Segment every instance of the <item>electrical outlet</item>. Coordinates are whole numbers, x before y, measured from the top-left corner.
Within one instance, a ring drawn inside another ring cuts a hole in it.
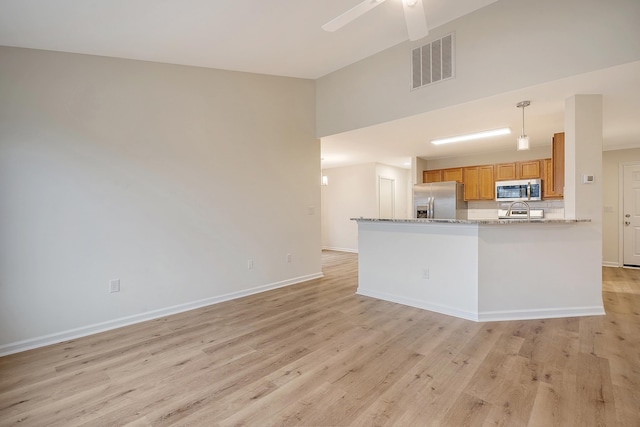
[[[292,261],[292,256],[290,253],[286,255],[286,261],[287,263],[291,263]]]
[[[116,280],[110,280],[109,283],[109,292],[111,293],[120,292],[120,280],[118,279],[114,279]]]
[[[254,266],[254,264],[253,259],[248,259],[247,264],[247,268],[248,270],[252,270]]]
[[[425,279],[429,279],[429,269],[427,268],[423,268],[422,271],[422,278]]]

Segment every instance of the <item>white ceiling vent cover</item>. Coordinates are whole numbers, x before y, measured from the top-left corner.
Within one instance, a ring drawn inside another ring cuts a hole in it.
[[[412,50],[412,84],[411,89],[417,89],[424,86],[454,77],[454,34],[452,33],[432,42]]]

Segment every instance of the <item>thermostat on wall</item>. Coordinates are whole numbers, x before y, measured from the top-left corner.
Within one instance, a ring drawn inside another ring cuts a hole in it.
[[[592,174],[583,174],[582,177],[582,183],[585,184],[590,184],[594,183],[594,175]]]

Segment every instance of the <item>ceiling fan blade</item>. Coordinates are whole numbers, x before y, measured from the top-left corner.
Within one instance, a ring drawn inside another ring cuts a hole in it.
[[[402,0],[406,24],[409,37],[409,40],[414,41],[426,37],[428,34],[428,29],[422,0]]]
[[[333,32],[339,29],[385,1],[386,0],[365,0],[355,6],[322,26],[322,29],[329,32]]]

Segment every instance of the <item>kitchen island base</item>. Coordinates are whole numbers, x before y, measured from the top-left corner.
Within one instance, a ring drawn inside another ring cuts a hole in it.
[[[358,294],[394,302],[475,321],[490,321],[584,316],[605,314],[602,300],[601,239],[597,230],[588,222],[575,221],[515,222],[412,220],[393,221],[357,219],[359,227],[359,277]]]

